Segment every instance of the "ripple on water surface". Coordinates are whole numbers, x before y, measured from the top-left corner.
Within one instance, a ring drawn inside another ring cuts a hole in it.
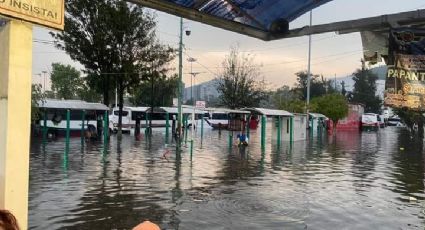
[[[160,224],[163,229],[424,229],[424,171],[423,144],[410,138],[402,129],[387,128],[376,133],[340,133],[335,137],[323,137],[295,143],[292,147],[285,142],[278,148],[273,138],[269,138],[265,152],[260,149],[259,134],[253,132],[250,146],[244,149],[228,148],[226,132],[207,130],[202,145],[197,137],[192,161],[187,147],[179,158],[175,155],[174,144],[164,145],[164,133],[157,130],[151,140],[143,139],[137,142],[132,136],[125,136],[120,142],[113,136],[104,155],[102,143],[87,143],[82,148],[79,138],[71,140],[71,152],[64,156],[64,140],[49,142],[44,151],[39,141],[33,141],[31,151],[29,224],[31,229],[128,229],[147,219]]]

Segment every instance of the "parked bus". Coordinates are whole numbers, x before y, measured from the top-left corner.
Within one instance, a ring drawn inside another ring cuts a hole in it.
[[[63,100],[47,99],[39,102],[39,107],[42,113],[41,118],[38,123],[39,127],[43,128],[44,124],[44,116],[45,116],[48,135],[57,137],[60,136],[65,136],[67,125],[67,111],[70,110],[70,136],[81,136],[82,122],[84,114],[84,131],[90,131],[94,135],[103,124],[103,115],[109,110],[105,105],[98,103],[90,103],[79,100]]]

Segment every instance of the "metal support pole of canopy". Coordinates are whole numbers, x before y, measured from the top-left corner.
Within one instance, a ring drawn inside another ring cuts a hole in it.
[[[69,153],[70,143],[70,110],[68,109],[66,113],[66,139],[65,154],[68,154]]]
[[[104,115],[103,122],[104,120],[103,129],[103,142],[104,151],[105,155],[107,151],[108,137],[108,111],[106,111],[105,110]]]
[[[170,113],[166,112],[166,128],[165,132],[166,130],[165,135],[165,143],[168,144],[169,136],[169,129],[170,125],[169,118],[169,114]]]
[[[283,119],[279,116],[276,118],[278,119],[277,130],[277,141],[278,147],[280,147],[281,141],[281,119]]]
[[[263,115],[261,121],[261,147],[264,151],[265,148],[266,140],[266,116]]]
[[[85,121],[86,111],[84,110],[82,111],[81,126],[81,144],[83,147],[85,140]]]
[[[43,140],[42,140],[43,142],[43,148],[45,148],[47,141],[47,134],[48,130],[47,125],[47,111],[48,110],[44,109],[43,122],[43,134],[42,132],[43,138],[42,136]]]

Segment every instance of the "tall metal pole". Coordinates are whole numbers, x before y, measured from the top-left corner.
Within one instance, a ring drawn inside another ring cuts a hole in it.
[[[181,144],[181,139],[182,123],[183,119],[182,114],[182,90],[183,85],[182,82],[182,75],[183,63],[182,59],[183,59],[182,55],[183,43],[183,18],[180,18],[180,33],[179,52],[179,74],[178,93],[178,121],[177,126],[179,139],[177,145],[177,149],[180,150]]]
[[[311,74],[311,61],[312,39],[312,35],[309,35],[309,44],[308,59],[308,63],[307,80],[307,95],[306,106],[306,110],[307,114],[309,113],[310,95]],[[312,11],[310,11],[310,28],[312,25]]]
[[[193,73],[193,62],[197,61],[195,60],[197,59],[191,57],[187,60],[191,63],[191,68],[190,72],[191,78],[191,100],[193,108],[192,108],[191,127],[191,138],[190,154],[192,158],[193,150],[194,141],[193,137],[194,135],[195,117],[195,105],[196,107],[195,101],[193,95],[193,89],[195,81],[195,73]]]
[[[45,94],[46,91],[46,77],[47,71],[42,71],[43,75],[43,90]]]

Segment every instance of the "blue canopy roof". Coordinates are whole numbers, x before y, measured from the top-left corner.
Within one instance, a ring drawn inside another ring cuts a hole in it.
[[[265,40],[270,40],[275,37],[279,37],[288,32],[290,22],[307,12],[332,0],[128,0],[148,7],[167,12],[172,14],[208,24],[225,29],[252,36]]]

